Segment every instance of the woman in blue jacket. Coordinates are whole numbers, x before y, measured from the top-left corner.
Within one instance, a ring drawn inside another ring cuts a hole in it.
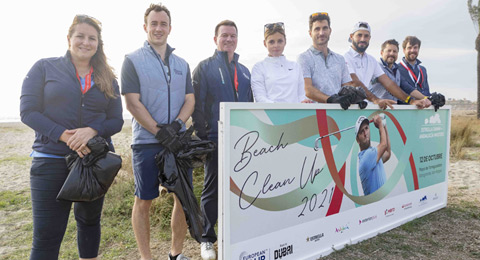
[[[20,109],[22,122],[35,130],[30,177],[33,218],[33,241],[30,259],[58,259],[59,249],[66,229],[72,202],[64,201],[57,201],[56,197],[69,173],[64,156],[75,151],[81,158],[91,151],[86,145],[89,139],[97,135],[104,137],[113,151],[110,137],[121,130],[123,124],[121,100],[117,81],[112,69],[106,62],[101,35],[101,23],[94,18],[84,15],[76,15],[67,35],[69,49],[64,57],[40,59],[31,69],[23,82]],[[100,241],[100,219],[103,203],[103,197],[95,201],[74,203],[74,212],[77,223],[77,240],[80,259],[96,259]]]

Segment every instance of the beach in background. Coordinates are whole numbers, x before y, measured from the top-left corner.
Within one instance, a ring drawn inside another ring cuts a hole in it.
[[[435,231],[428,231],[427,236],[439,236],[440,246],[428,254],[415,256],[437,259],[476,259],[480,258],[480,212],[478,207],[480,194],[480,145],[468,148],[469,159],[451,159],[448,176],[449,190],[448,207],[422,218],[429,221],[424,223],[425,227]],[[0,142],[2,146],[0,157],[0,195],[11,194],[23,194],[22,196],[29,197],[29,171],[31,163],[30,153],[35,132],[20,122],[0,123]],[[22,240],[31,241],[32,232],[28,228],[20,233],[16,232],[26,225],[31,227],[30,202],[26,200],[23,205],[13,208],[8,206],[9,201],[4,201],[5,206],[0,205],[0,259],[25,259],[31,242],[18,245],[13,245],[8,242],[15,233]],[[130,156],[131,129],[130,120],[126,120],[124,128],[121,133],[114,136],[113,140],[118,154],[120,154],[128,166],[122,168],[116,181],[116,185],[125,180],[131,181],[132,177],[131,167],[128,163]],[[114,249],[124,253],[122,257],[107,254],[110,249],[109,243],[102,242],[101,251],[103,255],[102,259],[138,259],[139,257],[132,237],[126,238],[118,238],[116,234],[112,240],[129,239],[130,245],[119,249],[117,244]],[[169,236],[152,238],[152,246],[154,255],[166,258],[170,245]],[[462,205],[469,205],[469,211],[473,206],[473,217],[466,223],[457,217],[447,218],[451,210]],[[193,259],[199,259],[199,248],[196,242],[188,236],[185,246],[184,253]],[[408,258],[402,253],[397,254],[385,252],[380,248],[377,252],[371,252],[364,257],[389,257],[389,259],[399,259]],[[348,253],[349,249],[340,251],[340,256],[336,253],[327,257],[326,259],[347,259],[358,256],[358,252]],[[449,255],[453,248],[447,245],[454,242],[461,244],[462,242],[467,253],[463,255],[457,252],[455,256]],[[454,110],[452,118],[465,117],[474,118],[476,114],[471,110]],[[404,228],[400,227],[362,243],[381,243],[375,240],[396,232],[405,233]],[[130,215],[126,214],[122,216],[125,227],[124,233],[132,236],[132,232],[129,222]],[[195,181],[196,194],[200,194],[202,178],[197,170]],[[109,237],[108,232],[109,218],[104,218],[102,222],[105,230],[102,239]],[[406,239],[416,243],[415,237],[422,234],[418,233],[407,234]],[[133,200],[133,194],[124,194],[128,201]],[[12,223],[12,216],[25,216]],[[17,251],[22,252],[18,258],[11,258]],[[479,143],[479,133],[475,133],[476,137],[474,141]],[[73,245],[72,254],[75,254],[75,243],[70,241]],[[25,212],[21,214],[15,210]],[[422,230],[418,226],[415,230]],[[122,233],[122,229],[115,231]],[[473,250],[474,254],[467,254]],[[428,232],[437,232],[432,235]],[[438,215],[438,221],[434,217]]]

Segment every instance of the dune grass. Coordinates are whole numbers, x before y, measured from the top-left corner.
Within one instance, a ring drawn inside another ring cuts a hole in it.
[[[477,120],[473,114],[469,116],[458,116],[452,117],[451,127],[450,142],[450,154],[453,159],[476,159],[470,157],[476,155],[476,154],[471,155],[466,152],[467,148],[480,147],[480,120]],[[477,160],[479,158],[477,155]]]

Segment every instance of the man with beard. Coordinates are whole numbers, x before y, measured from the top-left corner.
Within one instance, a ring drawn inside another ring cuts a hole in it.
[[[427,73],[426,68],[420,65],[421,61],[417,59],[419,51],[421,45],[421,41],[417,37],[413,36],[407,36],[402,44],[403,50],[405,57],[403,57],[400,63],[399,70],[401,77],[401,82],[400,86],[404,91],[409,92],[416,90],[420,92],[425,96],[430,96],[429,86],[427,78]]]
[[[376,128],[379,128],[380,142],[375,148],[371,146],[369,119],[364,116],[360,116],[357,120],[355,127],[356,140],[359,145],[360,151],[358,155],[359,162],[358,164],[359,174],[361,181],[364,195],[368,195],[374,192],[382,186],[386,181],[386,176],[383,164],[389,160],[391,153],[391,147],[385,122],[381,116],[375,115],[372,120]]]
[[[421,93],[413,89],[407,92],[407,94],[393,81],[385,73],[380,64],[376,61],[374,57],[365,52],[369,45],[369,41],[371,37],[371,28],[367,22],[360,22],[356,23],[348,40],[352,43],[351,48],[344,55],[354,85],[367,88],[376,96],[381,99],[398,100],[402,101],[402,103],[413,104],[420,108],[424,108],[430,106],[430,101]],[[394,64],[396,58],[393,61]]]
[[[337,94],[340,90],[342,86],[348,85],[352,85],[352,81],[344,58],[340,55],[331,51],[328,47],[328,43],[332,30],[330,26],[330,18],[327,12],[318,12],[309,16],[309,34],[312,39],[312,45],[306,52],[299,54],[298,62],[302,67],[305,84],[305,88],[306,96],[312,100],[323,103],[339,103],[343,109],[348,109],[351,103],[350,97],[346,95],[341,97]],[[378,98],[364,87],[367,99],[374,103],[379,105],[380,108],[384,109],[388,106],[392,107],[393,101]]]
[[[399,65],[395,63],[398,57],[399,47],[398,43],[395,39],[391,39],[384,42],[381,46],[381,57],[379,63],[384,72],[397,86],[401,86],[401,77],[400,73],[398,69]],[[371,91],[376,95],[383,98],[388,98],[394,100],[398,100],[387,91],[378,78],[372,80],[371,85]],[[417,90],[413,90],[410,94],[412,96],[419,99],[423,99],[423,94]],[[425,100],[428,106],[429,100]]]

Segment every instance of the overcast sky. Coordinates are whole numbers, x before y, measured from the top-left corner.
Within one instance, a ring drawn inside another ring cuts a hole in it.
[[[200,61],[212,55],[215,48],[213,40],[215,25],[222,20],[229,19],[237,22],[239,38],[237,51],[240,55],[240,62],[250,68],[268,54],[263,44],[263,26],[267,23],[282,21],[286,25],[287,43],[285,54],[292,61],[312,44],[308,34],[308,16],[315,12],[328,12],[331,17],[332,33],[328,47],[335,52],[343,54],[349,49],[348,36],[354,24],[359,21],[366,21],[372,26],[372,38],[367,52],[379,58],[381,42],[393,38],[400,42],[408,35],[416,35],[422,42],[419,58],[427,69],[431,91],[443,92],[447,97],[476,100],[476,53],[474,46],[476,31],[468,13],[467,0],[453,0],[423,1],[415,0],[325,1],[321,0],[303,1],[270,0],[266,1],[251,0],[194,1],[167,0],[162,2],[170,9],[172,18],[172,30],[168,40],[169,44],[176,49],[175,53],[185,59],[190,65],[192,71]],[[1,74],[0,119],[19,117],[19,100],[23,78],[34,63],[41,58],[63,56],[67,49],[67,32],[75,14],[86,14],[95,17],[103,23],[103,36],[107,57],[119,76],[124,55],[140,47],[147,37],[143,29],[143,14],[152,1],[92,0],[75,1],[65,0],[27,1],[3,1],[0,5],[0,22],[2,38],[0,42],[1,58],[0,68]]]

